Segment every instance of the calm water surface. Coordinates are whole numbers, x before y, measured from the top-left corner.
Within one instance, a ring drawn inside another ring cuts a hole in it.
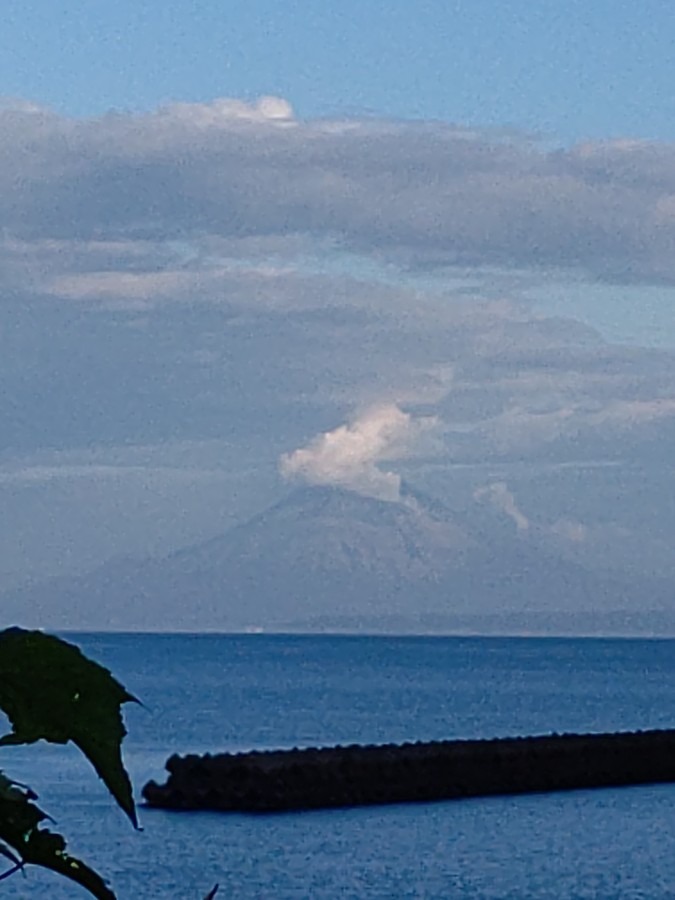
[[[16,779],[29,782],[39,793],[42,807],[55,814],[74,851],[108,875],[120,898],[200,898],[218,881],[223,898],[363,898],[675,898],[675,785],[267,816],[168,813],[141,808],[143,833],[134,833],[74,749],[40,747],[2,749],[2,767]],[[630,640],[235,636],[70,635],[86,652],[109,667],[145,705],[126,708],[125,758],[138,795],[146,779],[163,780],[163,764],[170,753],[328,744],[667,727],[675,726],[675,642]],[[0,897],[85,898],[86,893],[34,870],[0,884]]]

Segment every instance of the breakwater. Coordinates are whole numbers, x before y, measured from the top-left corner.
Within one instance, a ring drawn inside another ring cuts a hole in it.
[[[165,765],[170,775],[163,786],[151,781],[143,787],[143,797],[149,806],[178,810],[207,810],[264,812],[453,799],[492,795],[542,792],[675,781],[675,729],[625,733],[544,735],[537,737],[439,741],[381,745],[355,745],[321,748],[263,751],[230,754],[171,756]]]

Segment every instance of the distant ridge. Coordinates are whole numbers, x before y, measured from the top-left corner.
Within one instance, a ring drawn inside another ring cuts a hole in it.
[[[404,484],[399,502],[380,500],[333,487],[303,487],[226,534],[153,560],[115,559],[83,576],[56,579],[0,595],[0,613],[4,621],[59,629],[277,631],[485,632],[547,632],[592,633],[610,626],[613,633],[635,633],[646,597],[651,619],[673,630],[673,589],[663,582],[602,577],[555,555],[531,533],[521,534],[510,519],[484,503],[459,515]]]

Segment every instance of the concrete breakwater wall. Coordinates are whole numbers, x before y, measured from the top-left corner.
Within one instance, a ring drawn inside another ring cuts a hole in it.
[[[367,746],[355,745],[324,748],[248,752],[233,754],[172,756],[165,764],[170,776],[164,786],[151,781],[142,790],[147,805],[177,810],[209,810],[264,812],[465,798],[479,796],[565,790],[675,781],[675,730],[656,730],[630,733],[572,734],[486,740],[455,740]]]

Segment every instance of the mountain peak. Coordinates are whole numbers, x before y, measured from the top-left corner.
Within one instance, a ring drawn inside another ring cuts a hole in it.
[[[17,594],[13,601],[15,610],[39,610],[43,626],[45,610],[59,598],[80,628],[163,628],[165,619],[185,629],[299,628],[321,621],[384,621],[396,617],[407,620],[522,612],[529,609],[578,610],[593,604],[625,606],[620,586],[599,581],[584,570],[546,553],[483,507],[456,514],[404,483],[399,501],[385,501],[333,486],[300,487],[244,524],[221,536],[157,559],[123,565],[108,564],[90,574]]]

